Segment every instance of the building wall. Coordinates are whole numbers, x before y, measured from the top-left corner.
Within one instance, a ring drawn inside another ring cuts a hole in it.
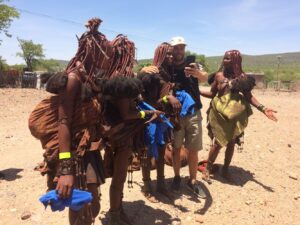
[[[256,85],[255,88],[262,89],[262,88],[266,88],[265,80],[264,77],[264,73],[245,73],[248,75],[254,77],[255,81],[256,81]]]

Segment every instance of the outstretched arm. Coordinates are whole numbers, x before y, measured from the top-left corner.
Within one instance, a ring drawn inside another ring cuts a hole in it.
[[[207,98],[211,98],[211,99],[215,97],[217,93],[218,89],[217,88],[217,82],[216,80],[211,84],[211,88],[210,91],[205,91],[200,89],[200,95]]]
[[[277,113],[278,112],[270,108],[268,108],[264,106],[260,103],[259,102],[252,94],[251,92],[247,92],[245,93],[244,94],[244,95],[246,98],[250,103],[252,105],[257,108],[257,109],[265,114],[269,119],[274,121],[278,121],[278,120],[274,114],[275,113]]]
[[[212,99],[215,95],[210,91],[208,91],[200,90],[200,95],[207,98],[211,98]]]

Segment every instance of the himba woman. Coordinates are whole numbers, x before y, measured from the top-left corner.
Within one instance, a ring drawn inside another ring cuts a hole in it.
[[[91,204],[86,205],[83,209],[78,212],[69,209],[69,221],[71,225],[80,224],[90,224],[94,223],[94,218],[99,214],[100,206],[98,188],[104,181],[104,174],[100,151],[100,142],[103,131],[100,102],[98,97],[101,92],[99,78],[103,77],[115,62],[113,59],[115,55],[111,44],[102,33],[98,32],[98,28],[102,21],[97,18],[92,18],[85,26],[89,29],[79,39],[79,46],[76,54],[67,67],[64,73],[59,73],[52,76],[48,79],[47,86],[47,91],[57,94],[42,101],[35,109],[32,113],[29,119],[29,127],[32,134],[42,142],[42,146],[45,150],[44,157],[44,163],[39,169],[43,174],[47,174],[47,180],[48,190],[56,189],[60,198],[68,198],[72,195],[72,191],[74,187],[91,192],[93,197]]]
[[[179,102],[172,94],[171,74],[173,58],[172,54],[173,47],[165,41],[156,48],[152,65],[146,68],[142,69],[138,76],[138,78],[142,81],[144,90],[142,94],[143,100],[152,106],[167,113],[171,108],[173,112],[179,112],[181,107]],[[169,133],[165,126],[158,123],[156,126],[163,130],[163,134],[158,135],[163,135],[162,139],[158,141],[157,146],[153,147],[154,152],[157,148],[157,153],[151,152],[149,144],[148,147],[145,159],[147,161],[142,163],[142,172],[144,185],[142,188],[142,192],[144,195],[150,202],[157,203],[158,201],[153,192],[151,185],[150,171],[153,166],[152,160],[154,157],[157,171],[157,183],[156,187],[157,191],[170,199],[172,197],[166,187],[164,173],[164,160],[165,152],[169,139]],[[153,134],[154,138],[158,138],[157,134]],[[156,142],[158,140],[152,140],[152,142]]]
[[[211,91],[207,92],[201,90],[201,95],[207,97],[212,98],[208,112],[208,127],[209,135],[212,139],[213,143],[209,153],[206,167],[203,172],[203,179],[210,182],[210,175],[215,161],[221,148],[226,147],[224,164],[222,170],[222,176],[227,179],[231,180],[228,169],[233,156],[235,144],[240,144],[240,138],[244,133],[245,128],[248,124],[248,118],[252,113],[250,104],[266,115],[270,119],[274,121],[278,121],[274,114],[276,111],[261,104],[253,95],[251,91],[255,85],[255,81],[254,78],[247,76],[242,69],[242,58],[240,52],[237,50],[230,50],[225,53],[220,69],[208,79],[211,86]]]
[[[132,223],[125,213],[122,205],[123,193],[123,189],[126,178],[130,158],[133,152],[139,153],[145,148],[144,139],[144,129],[147,124],[156,119],[161,112],[154,110],[139,110],[137,106],[141,100],[140,98],[143,88],[140,79],[121,76],[108,80],[103,86],[102,98],[104,107],[103,116],[104,124],[108,127],[107,132],[113,130],[113,135],[109,135],[106,140],[105,159],[104,159],[107,176],[111,176],[112,180],[110,188],[110,207],[109,216],[111,225],[128,224]]]

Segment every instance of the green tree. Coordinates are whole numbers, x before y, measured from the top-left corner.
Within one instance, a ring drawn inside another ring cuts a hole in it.
[[[3,3],[4,1],[5,0],[0,0],[0,34],[3,33],[7,36],[10,37],[12,36],[8,33],[8,28],[10,27],[11,23],[12,22],[14,18],[19,18],[19,12],[13,7],[11,7]],[[0,38],[0,45],[2,41]]]
[[[6,62],[6,60],[1,57],[3,56],[0,56],[0,72],[3,71],[7,70],[9,66],[8,65]]]
[[[43,60],[39,60],[38,64],[35,68],[35,69],[40,70],[45,70],[49,72],[56,72],[61,71],[63,70],[65,66],[61,64],[58,60],[52,59],[41,59]]]
[[[270,70],[269,70],[265,71],[265,73],[264,78],[266,83],[270,83],[269,82],[274,80],[274,71]]]
[[[39,60],[43,59],[44,55],[43,53],[43,49],[41,44],[34,44],[32,40],[25,40],[17,38],[22,52],[18,52],[17,55],[23,58],[27,66],[29,71],[32,71],[34,67],[38,65]]]

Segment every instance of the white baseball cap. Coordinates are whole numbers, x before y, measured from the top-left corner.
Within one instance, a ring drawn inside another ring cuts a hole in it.
[[[177,37],[173,37],[170,42],[170,45],[173,46],[180,45],[181,44],[186,45],[185,39],[184,38],[180,36],[175,36]]]

